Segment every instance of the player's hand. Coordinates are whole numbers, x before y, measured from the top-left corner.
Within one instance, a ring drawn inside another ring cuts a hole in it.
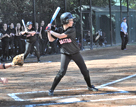
[[[40,30],[42,30],[42,27],[40,27]]]
[[[34,31],[30,34],[33,36],[37,33]]]
[[[48,27],[50,27],[51,29],[51,24],[49,22]]]
[[[6,36],[10,38],[10,35],[6,34]]]
[[[29,31],[26,30],[23,32],[27,33]]]
[[[8,83],[8,79],[6,78],[0,78],[1,82],[4,84]]]
[[[48,33],[51,29],[51,24],[48,24],[46,28],[46,30]]]

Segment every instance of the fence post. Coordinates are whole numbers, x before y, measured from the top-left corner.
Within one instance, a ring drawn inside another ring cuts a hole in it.
[[[35,29],[36,18],[36,14],[35,7],[35,0],[33,0],[33,25]]]

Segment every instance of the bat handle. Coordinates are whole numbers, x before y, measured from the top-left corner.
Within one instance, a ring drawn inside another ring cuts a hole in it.
[[[48,24],[45,30],[51,30],[51,28]],[[50,21],[50,26],[52,24]]]
[[[48,25],[45,30],[46,31],[52,30],[51,29]]]

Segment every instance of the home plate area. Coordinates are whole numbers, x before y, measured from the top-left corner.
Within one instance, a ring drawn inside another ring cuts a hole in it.
[[[117,100],[130,99],[136,99],[136,95],[133,95],[133,93],[130,93],[126,91],[115,89],[117,88],[109,87],[104,87],[97,92],[93,92],[83,89],[84,88],[80,89],[73,90],[75,89],[65,90],[57,90],[54,92],[54,96],[50,97],[49,95],[48,97],[48,91],[29,92],[19,93],[17,93],[7,94],[11,97],[16,101],[34,101],[43,102],[44,100],[44,105],[43,103],[39,104],[35,104],[27,105],[28,106],[40,106],[51,105],[68,104],[74,103],[87,102],[94,102],[111,101]]]
[[[127,91],[117,88],[115,88],[115,86],[119,87],[122,83],[124,85],[126,84],[127,86],[128,80],[132,82],[133,81],[136,79],[132,78],[136,76],[136,74],[135,74],[133,75],[132,75],[116,80],[113,81],[96,87],[97,88],[100,90],[97,92],[88,91],[87,88],[69,89],[59,90],[55,90],[54,92],[54,96],[48,96],[48,90],[44,91],[37,91],[29,92],[17,93],[13,93],[7,94],[16,101],[38,101],[38,104],[34,103],[36,104],[24,105],[27,107],[41,106],[52,105],[70,104],[74,103],[91,102],[102,102],[113,101],[124,100],[135,99],[136,101],[136,94],[135,92],[131,92]],[[114,85],[114,87],[111,87],[107,85]]]

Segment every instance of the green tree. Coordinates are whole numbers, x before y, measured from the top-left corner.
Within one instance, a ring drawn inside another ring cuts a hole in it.
[[[134,9],[136,9],[136,0],[128,0],[129,8]],[[127,0],[122,0],[122,5],[123,5],[127,7]]]
[[[3,22],[9,23],[13,22],[14,23],[21,22],[21,19],[25,19],[25,21],[32,20],[33,20],[33,0],[0,0],[0,12],[1,16],[0,17],[1,18]],[[65,7],[64,0],[35,0],[36,4],[36,21],[39,22],[42,20],[44,20],[46,24],[49,22],[51,17],[55,10],[58,6],[62,8],[61,9],[56,20],[58,20],[55,22],[59,22],[59,16],[65,11]],[[67,11],[73,12],[73,10],[74,12],[76,7],[77,9],[80,5],[80,0],[66,0],[67,2]],[[92,5],[94,6],[103,7],[108,5],[109,4],[108,0],[92,0]],[[84,5],[89,5],[90,0],[81,0],[81,4]],[[112,0],[112,4],[113,2],[115,0]]]

